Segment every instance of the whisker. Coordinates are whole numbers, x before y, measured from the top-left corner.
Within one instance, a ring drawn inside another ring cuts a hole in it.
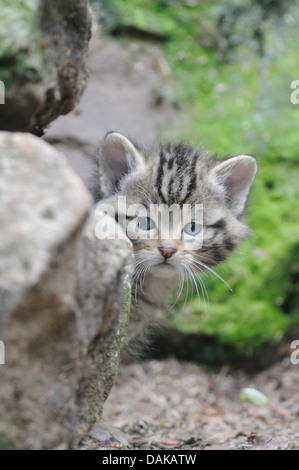
[[[180,268],[179,270],[179,274],[180,276],[178,286],[178,293],[176,297],[174,302],[171,304],[170,309],[171,309],[175,306],[179,299],[181,295],[184,285],[184,273]]]
[[[187,288],[187,290],[184,303],[183,306],[184,308],[185,306],[188,298],[189,292],[189,281],[188,272],[184,263],[182,263],[183,270],[185,270],[187,274],[186,279],[187,283],[186,281],[185,284]]]
[[[194,259],[194,262],[199,265],[203,267],[212,273],[221,281],[228,287],[230,291],[234,291],[232,289],[226,281],[217,273],[211,268],[206,265],[206,264],[202,262],[197,259]]]
[[[142,280],[142,284],[144,284],[146,277],[149,271],[153,265],[153,263],[152,263],[149,261],[148,261],[144,271]]]
[[[144,294],[143,288],[144,280],[144,276],[146,272],[147,268],[147,264],[146,266],[145,262],[141,268],[141,275],[139,281],[140,289],[143,294]]]
[[[135,261],[135,267],[133,277],[133,279],[135,303],[137,303],[138,292],[139,288],[140,290],[144,295],[143,285],[144,287],[145,280],[148,273],[150,269],[155,263],[153,263],[151,257],[146,258],[145,259],[143,254],[137,254],[134,256],[138,259],[136,260]]]
[[[137,268],[137,269],[134,273],[133,279],[135,292],[134,291],[135,302],[137,305],[137,299],[138,285],[138,281],[140,274],[140,269]]]
[[[208,262],[213,262],[214,260],[212,256],[210,255],[203,255],[200,253],[197,255],[201,257],[199,258],[201,258],[207,261]],[[196,257],[195,259],[197,259]]]
[[[193,270],[192,272],[191,266],[187,265],[186,266],[186,267],[189,273],[190,278],[191,276],[192,281],[191,286],[192,284],[192,292],[191,296],[193,297],[193,283],[194,285],[195,286],[198,297],[200,298],[200,293],[199,295],[198,287],[196,281],[194,277]]]
[[[205,306],[205,313],[207,313],[207,304],[209,304],[209,298],[207,290],[203,281],[201,278],[201,273],[203,273],[202,269],[201,269],[193,263],[193,260],[189,260],[192,265],[191,269],[194,270],[194,275],[198,281],[200,285],[204,302]],[[197,272],[197,269],[200,269],[200,273]]]

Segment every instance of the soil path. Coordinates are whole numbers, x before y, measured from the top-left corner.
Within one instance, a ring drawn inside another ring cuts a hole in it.
[[[245,449],[265,450],[288,449],[299,449],[299,365],[293,365],[287,357],[282,363],[276,364],[262,372],[251,375],[241,372],[231,372],[227,366],[217,373],[207,368],[188,363],[180,363],[175,360],[153,361],[143,364],[130,364],[121,366],[117,381],[107,402],[106,413],[113,425],[122,429],[127,436],[133,449]],[[272,409],[266,406],[260,407],[240,400],[240,391],[246,387],[252,387],[264,393],[277,409]]]
[[[95,28],[90,45],[89,67],[90,73],[89,83],[81,101],[76,110],[66,116],[60,117],[48,128],[44,138],[65,154],[70,164],[86,184],[90,178],[91,162],[97,151],[100,141],[108,131],[115,130],[142,142],[150,142],[162,135],[170,138],[175,135],[175,122],[179,121],[178,114],[172,103],[173,97],[171,73],[160,47],[149,43],[132,40],[123,45],[118,41],[108,37],[101,37],[99,30]]]

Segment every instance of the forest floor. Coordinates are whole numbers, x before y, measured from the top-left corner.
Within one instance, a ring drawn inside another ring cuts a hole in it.
[[[134,363],[121,366],[117,381],[107,401],[106,414],[112,424],[122,430],[130,442],[129,449],[203,449],[207,450],[248,449],[263,450],[290,449],[299,449],[299,430],[298,426],[299,416],[299,365],[292,365],[288,357],[282,361],[259,373],[249,374],[242,371],[233,371],[226,367],[217,372],[205,367],[189,363],[181,363],[173,359],[147,362],[142,364]],[[240,393],[242,388],[252,387],[264,393],[273,405],[274,409],[264,406],[260,407],[240,400]],[[118,444],[112,444],[111,448],[123,448]]]
[[[217,372],[209,368],[188,363],[181,363],[174,359],[122,365],[115,385],[107,401],[106,414],[113,425],[121,429],[129,439],[129,449],[299,449],[299,365],[293,365],[286,359],[259,373],[249,374],[224,367]],[[153,140],[163,128],[163,136],[175,136],[175,129],[186,124],[188,119],[176,110],[171,78],[162,50],[158,46],[131,40],[124,48],[117,40],[102,37],[95,30],[91,46],[90,59],[90,81],[81,103],[73,113],[57,120],[46,133],[45,138],[63,152],[86,184],[92,171],[92,158],[103,135],[110,130],[117,130],[138,139]],[[240,400],[240,393],[243,387],[253,387],[263,392],[276,407],[287,410],[287,417],[268,407],[259,407]],[[100,448],[98,443],[87,440],[84,444],[85,448]],[[111,449],[124,448],[116,442],[105,448]]]

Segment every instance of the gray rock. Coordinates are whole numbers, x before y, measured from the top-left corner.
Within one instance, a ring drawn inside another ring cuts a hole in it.
[[[60,115],[69,113],[78,103],[87,84],[87,74],[86,63],[91,26],[91,15],[87,0],[18,0],[11,2],[0,0],[1,17],[0,22],[0,80],[4,83],[5,91],[5,105],[1,105],[0,129],[14,131],[27,131],[40,135],[45,127]]]
[[[5,365],[0,365],[0,441],[18,448],[41,449],[54,448],[62,444],[75,448],[101,416],[103,404],[112,386],[117,370],[119,353],[126,330],[130,305],[131,248],[126,240],[98,240],[95,235],[96,218],[90,215],[92,206],[91,198],[80,181],[67,166],[63,157],[48,144],[29,134],[13,134],[2,132],[0,138],[0,338],[5,345]]]

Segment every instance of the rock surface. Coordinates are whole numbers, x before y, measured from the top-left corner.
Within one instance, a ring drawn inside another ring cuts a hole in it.
[[[73,174],[61,155],[48,144],[28,134],[12,134],[4,132],[0,136],[0,339],[5,345],[5,365],[0,365],[0,441],[18,448],[45,449],[54,448],[64,443],[74,449],[101,415],[102,407],[113,383],[117,370],[119,352],[125,332],[130,304],[131,249],[126,240],[97,240],[93,232],[98,219],[90,215],[92,204],[90,197],[78,177]]]
[[[61,114],[67,114],[77,105],[87,84],[87,72],[86,63],[91,26],[91,15],[87,0],[16,0],[12,2],[0,0],[1,17],[0,22],[0,80],[4,83],[5,91],[5,105],[1,105],[0,126],[1,130],[33,132],[38,135],[42,134],[44,128]]]
[[[90,74],[87,87],[80,103],[74,111],[65,116],[61,116],[47,128],[44,138],[66,156],[71,166],[86,184],[90,183],[90,175],[93,171],[92,166],[93,156],[97,154],[101,140],[108,131],[115,130],[135,139],[139,142],[150,143],[160,136],[164,139],[175,139],[182,130],[189,124],[185,118],[175,110],[172,101],[172,97],[175,93],[173,79],[170,75],[167,80],[161,70],[168,69],[164,52],[159,45],[132,40],[124,46],[114,38],[104,36],[94,20],[93,25],[93,33],[90,43],[88,63],[88,67]],[[164,95],[164,101],[158,106],[157,99]]]

